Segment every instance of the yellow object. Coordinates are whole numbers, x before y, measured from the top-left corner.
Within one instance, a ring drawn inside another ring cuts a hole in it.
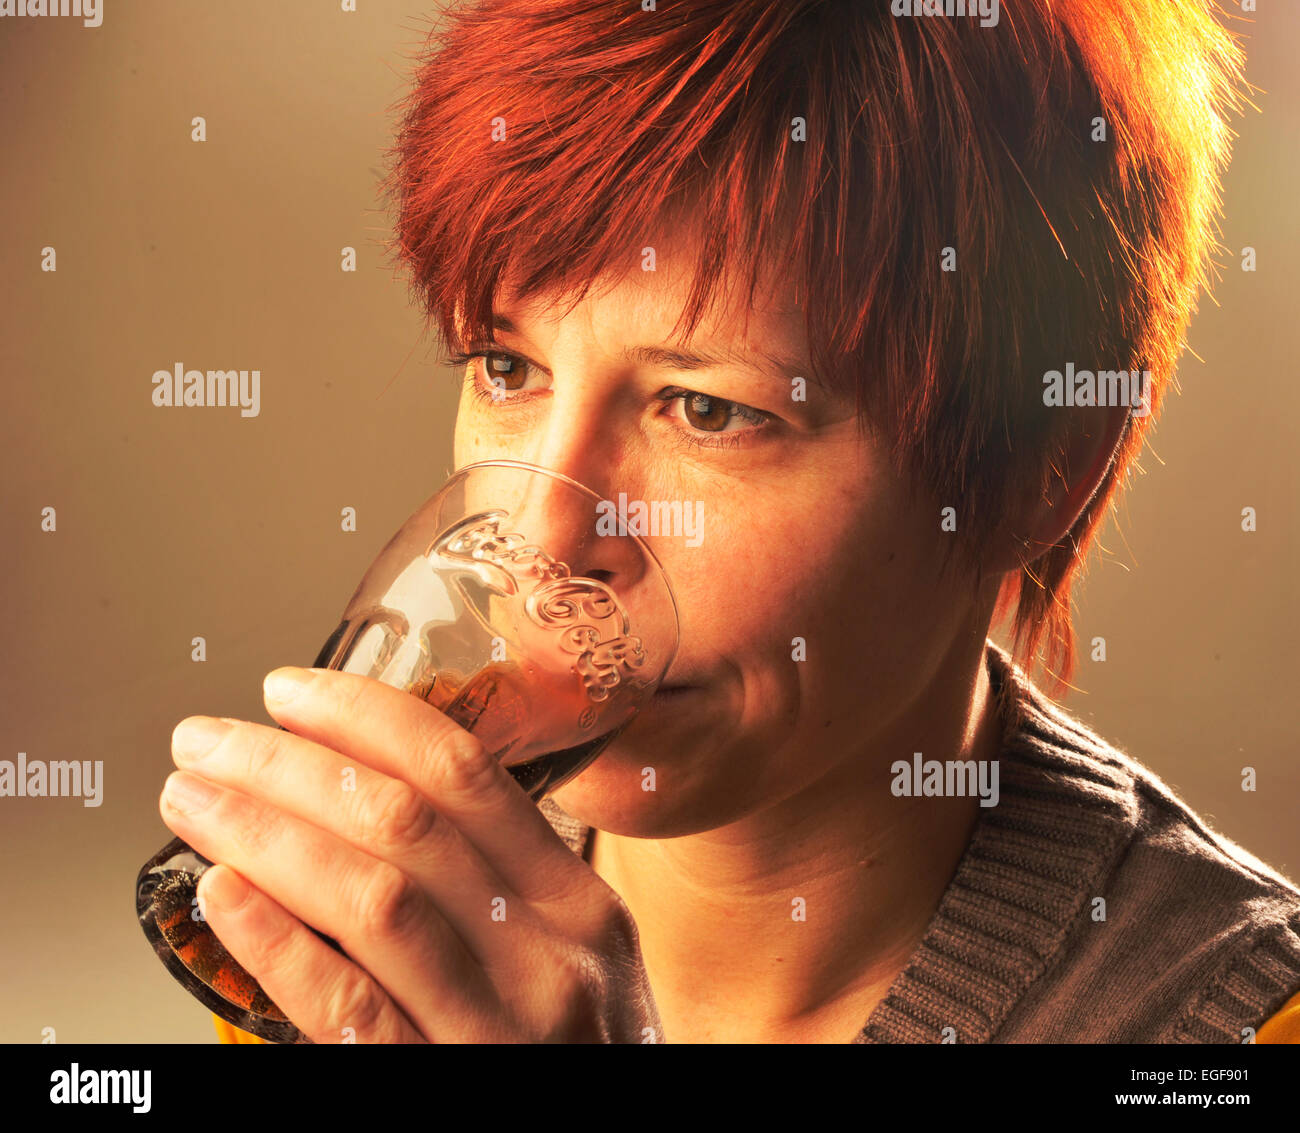
[[[1256,1035],[1256,1044],[1300,1044],[1300,993],[1297,993],[1273,1016],[1265,1022]],[[237,1028],[214,1015],[213,1019],[220,1043],[265,1044],[265,1040]]]
[[[263,1044],[268,1045],[265,1040],[236,1027],[213,1014],[213,1019],[217,1034],[220,1042],[226,1044]]]
[[[1300,993],[1294,996],[1258,1030],[1255,1043],[1276,1044],[1300,1044]]]

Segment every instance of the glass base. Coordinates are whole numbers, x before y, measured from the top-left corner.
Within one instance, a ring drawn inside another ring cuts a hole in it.
[[[238,1028],[275,1044],[305,1044],[311,1042],[266,995],[254,979],[236,962],[201,916],[195,897],[198,879],[213,864],[176,837],[145,864],[136,880],[136,903],[138,919],[155,952],[175,979],[213,1013]],[[342,951],[334,941],[322,936],[334,949]]]

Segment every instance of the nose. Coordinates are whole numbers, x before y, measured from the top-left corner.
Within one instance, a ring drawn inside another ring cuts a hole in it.
[[[612,585],[636,583],[645,561],[633,536],[609,534],[610,524],[601,522],[601,508],[611,506],[605,497],[614,482],[625,481],[622,466],[626,457],[621,451],[622,416],[613,390],[596,376],[598,370],[585,361],[574,365],[572,373],[557,371],[551,407],[542,425],[531,433],[522,459],[551,474],[534,478],[520,504],[519,515],[526,516],[535,530],[526,532],[531,540],[542,542],[550,554],[567,563],[575,575],[581,574]]]
[[[506,524],[551,559],[567,566],[569,575],[597,579],[619,593],[630,591],[642,584],[652,564],[635,537],[619,531],[613,502],[602,499],[595,491],[550,468],[527,481]]]

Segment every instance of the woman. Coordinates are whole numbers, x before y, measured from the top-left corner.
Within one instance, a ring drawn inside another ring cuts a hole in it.
[[[1300,1042],[1300,891],[1207,827],[1153,775],[1057,709],[1024,674],[1038,656],[1059,690],[1073,669],[1070,584],[1162,401],[1204,275],[1241,54],[1199,2],[1005,0],[992,22],[845,0],[620,4],[499,0],[449,10],[418,73],[393,158],[398,254],[464,374],[455,463],[508,457],[555,468],[615,499],[698,502],[704,538],[655,541],[680,602],[683,645],[657,702],[593,765],[536,809],[467,734],[418,699],[341,673],[322,673],[268,708],[295,736],[240,722],[221,732],[197,771],[217,788],[202,810],[163,813],[173,830],[215,861],[199,892],[216,935],[314,1041]],[[345,762],[365,772],[349,808],[324,786]],[[1002,616],[1013,618],[1016,662],[986,639]],[[343,958],[306,930],[303,920],[342,942]]]

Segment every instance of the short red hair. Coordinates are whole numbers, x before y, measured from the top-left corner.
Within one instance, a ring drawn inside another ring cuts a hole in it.
[[[699,263],[681,325],[691,335],[720,282],[735,273],[753,289],[770,268],[791,271],[807,316],[813,380],[856,387],[860,421],[888,439],[896,466],[959,516],[954,547],[971,566],[1012,507],[1042,495],[1058,467],[1069,411],[1043,406],[1043,375],[1073,360],[1080,368],[1151,371],[1151,415],[1131,418],[1100,488],[1066,537],[1004,585],[998,614],[1014,611],[1015,656],[1028,669],[1038,657],[1060,686],[1073,672],[1072,581],[1163,400],[1216,243],[1220,175],[1230,147],[1224,113],[1240,104],[1242,53],[1206,0],[1002,0],[997,26],[962,17],[892,17],[888,0],[662,0],[649,12],[634,0],[489,0],[443,7],[405,103],[387,188],[396,203],[395,250],[444,340],[489,335],[493,303],[505,278],[525,297],[554,290],[578,302],[598,275],[625,272],[659,231],[685,227],[696,235]],[[946,247],[956,249],[957,271],[939,270]],[[793,119],[806,122],[806,141],[792,139]],[[505,141],[492,140],[495,119],[504,120]],[[1094,140],[1094,119],[1104,119],[1105,140]]]

